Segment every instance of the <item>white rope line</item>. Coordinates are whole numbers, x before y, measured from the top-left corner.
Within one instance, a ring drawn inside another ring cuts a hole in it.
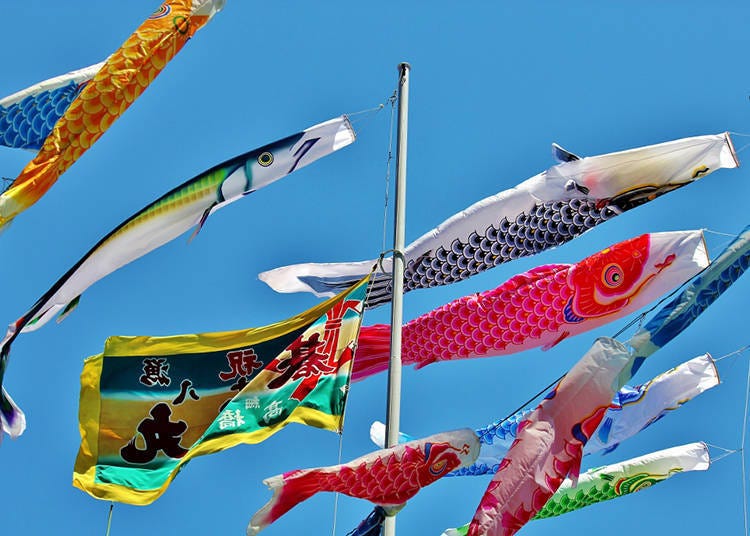
[[[750,345],[746,345],[736,350],[714,359],[714,363],[716,363],[724,359],[735,355],[740,354],[747,350],[750,346]]]
[[[750,143],[748,143],[744,145],[739,149],[734,152],[737,154],[738,154],[742,152],[749,147],[750,147]]]
[[[728,454],[734,453],[740,451],[740,449],[728,449],[724,447],[707,442],[704,442],[707,446],[713,448],[721,450]]]
[[[711,463],[715,463],[729,456],[738,452],[741,452],[738,450],[730,450],[716,457],[711,459]]]
[[[334,495],[333,521],[332,526],[332,536],[335,536],[336,530],[337,517],[339,494],[337,491]],[[339,441],[338,458],[337,465],[340,465],[342,461],[343,441],[343,433],[339,435]]]
[[[705,234],[706,233],[722,236],[733,238],[735,238],[738,236],[737,233],[726,233],[712,230],[707,228],[703,228],[702,230]]]
[[[385,181],[384,204],[381,251],[385,251],[386,247],[387,223],[387,217],[389,201],[390,180],[391,172],[391,163],[393,159],[393,136],[394,126],[395,104],[397,100],[397,89],[395,89],[393,94],[389,99],[391,106],[391,110],[389,128],[389,135]]]
[[[378,106],[366,109],[360,111],[347,114],[346,115],[351,118],[351,117],[368,113],[379,111],[384,108],[385,105],[382,103],[378,105]]]

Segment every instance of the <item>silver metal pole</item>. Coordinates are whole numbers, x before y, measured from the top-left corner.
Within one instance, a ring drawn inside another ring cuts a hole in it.
[[[399,75],[398,121],[397,136],[397,165],[395,207],[395,221],[392,276],[391,345],[388,378],[388,390],[386,428],[386,447],[397,446],[400,424],[401,370],[401,357],[402,305],[404,269],[405,214],[407,149],[409,81],[410,64],[402,63],[398,65]],[[386,517],[384,528],[384,536],[395,536],[395,516]]]

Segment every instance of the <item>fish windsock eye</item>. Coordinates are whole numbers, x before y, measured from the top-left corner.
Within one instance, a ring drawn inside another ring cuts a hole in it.
[[[265,151],[258,156],[257,160],[259,165],[266,167],[270,166],[273,162],[274,159],[272,153]]]
[[[430,472],[434,475],[438,476],[442,474],[445,470],[448,462],[448,460],[444,459],[433,463],[430,468]]]
[[[622,284],[624,274],[622,268],[617,264],[612,263],[606,266],[602,273],[602,282],[606,287],[611,288],[616,288]]]

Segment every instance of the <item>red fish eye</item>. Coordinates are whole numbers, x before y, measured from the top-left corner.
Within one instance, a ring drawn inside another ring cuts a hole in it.
[[[602,278],[603,284],[609,288],[615,288],[621,285],[623,281],[623,270],[619,265],[615,264],[610,264],[605,267],[603,271]]]

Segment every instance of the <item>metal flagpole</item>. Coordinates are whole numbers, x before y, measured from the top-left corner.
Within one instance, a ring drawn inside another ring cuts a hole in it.
[[[409,77],[410,65],[406,62],[399,64],[398,105],[396,194],[394,207],[395,217],[392,276],[391,345],[388,378],[388,391],[386,425],[386,446],[391,447],[398,444],[400,412],[401,380],[401,346],[403,279],[404,275],[405,209],[408,117]],[[388,516],[385,521],[383,536],[395,536],[395,516]]]

